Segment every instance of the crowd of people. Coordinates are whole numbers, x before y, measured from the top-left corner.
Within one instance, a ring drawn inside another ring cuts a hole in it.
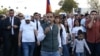
[[[14,15],[14,13],[15,13],[13,9],[10,9],[8,12],[8,14],[2,15],[0,15],[0,47],[2,47],[3,56],[100,56],[100,16],[97,11],[94,10],[89,13],[91,14],[86,13],[85,15],[79,14],[73,14],[71,13],[66,15],[62,14],[61,15],[57,15],[51,12],[48,13],[43,15],[43,18],[40,13],[36,12],[31,16],[32,15],[25,15],[22,13],[17,14],[19,15]]]

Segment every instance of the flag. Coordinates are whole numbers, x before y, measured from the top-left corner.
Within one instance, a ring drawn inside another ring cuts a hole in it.
[[[52,12],[50,2],[50,0],[47,0],[46,11],[46,13]]]

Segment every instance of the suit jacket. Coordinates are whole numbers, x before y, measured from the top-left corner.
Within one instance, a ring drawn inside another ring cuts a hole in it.
[[[11,29],[7,29],[8,26],[11,26],[10,17],[8,17],[4,20],[3,25],[4,35],[10,35],[11,33]],[[16,28],[12,28],[14,29],[14,35],[18,35],[19,32],[20,22],[19,18],[15,17],[14,18],[14,25],[17,25],[19,27],[15,29]]]
[[[0,37],[3,37],[3,21],[5,20],[0,20]]]
[[[0,36],[1,38],[2,31],[2,27],[1,24],[2,26],[1,20],[0,18]]]

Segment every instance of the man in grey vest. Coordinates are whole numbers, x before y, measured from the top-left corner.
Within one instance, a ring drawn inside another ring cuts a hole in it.
[[[58,35],[58,26],[54,24],[54,18],[55,18],[53,13],[48,13],[46,17],[49,19],[49,23],[47,24],[42,25],[43,29],[43,32],[45,36],[44,38],[43,36],[41,37],[38,36],[43,34],[38,34],[38,35],[37,39],[41,41],[41,56],[60,56],[59,49],[59,47],[62,47],[58,45],[60,45],[62,44],[59,44]],[[41,30],[41,32],[42,32],[42,31]]]

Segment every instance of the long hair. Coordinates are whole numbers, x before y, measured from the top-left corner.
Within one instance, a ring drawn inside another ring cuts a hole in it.
[[[55,19],[59,19],[59,24],[62,23],[62,20],[58,14],[57,16],[56,14]],[[54,22],[56,23],[55,20]]]
[[[79,22],[79,26],[81,26],[80,20],[79,19],[75,19],[74,22],[74,28],[76,26],[75,23],[77,20]]]

